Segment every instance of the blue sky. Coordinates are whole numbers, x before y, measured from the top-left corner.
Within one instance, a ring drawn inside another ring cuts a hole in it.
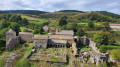
[[[51,12],[62,10],[73,10],[88,11],[107,11],[112,12],[118,14],[120,14],[120,0],[0,0],[0,10],[39,10]]]

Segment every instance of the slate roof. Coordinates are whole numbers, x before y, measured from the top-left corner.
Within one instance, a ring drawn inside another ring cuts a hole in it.
[[[68,40],[73,40],[73,36],[65,35],[53,35],[52,34],[51,39],[55,39]]]
[[[58,35],[72,35],[73,37],[74,33],[72,30],[63,30],[55,33]]]
[[[35,39],[48,39],[48,36],[46,36],[36,35],[32,38]]]
[[[33,35],[33,33],[29,32],[19,32],[19,35]]]

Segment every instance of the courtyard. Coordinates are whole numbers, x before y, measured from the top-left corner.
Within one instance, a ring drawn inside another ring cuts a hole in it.
[[[33,53],[29,59],[29,60],[34,61],[41,61],[54,62],[67,62],[66,59],[66,48],[49,48],[45,49],[42,48],[38,49],[37,49],[36,53]]]

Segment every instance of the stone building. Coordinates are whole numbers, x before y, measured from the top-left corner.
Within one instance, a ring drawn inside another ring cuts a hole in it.
[[[16,32],[14,30],[10,29],[10,30],[6,32],[6,44],[9,40],[10,39],[14,37],[16,37]]]
[[[59,31],[57,25],[56,27],[56,35],[68,35],[73,36],[74,34],[75,33],[71,30],[63,30]]]
[[[6,32],[6,50],[8,51],[12,50],[15,46],[21,42],[30,41],[32,41],[33,35],[33,33],[25,32],[20,32],[18,36],[16,36],[16,32],[14,30],[10,29],[10,30]]]
[[[11,29],[10,30],[6,32],[6,50],[9,51],[13,49],[15,45],[16,46],[18,43],[19,45],[20,37],[18,36],[16,36],[16,32]]]
[[[50,36],[52,35],[46,36],[35,35],[33,39],[33,45],[39,48],[40,47],[46,48],[49,47],[57,47],[55,48],[59,47],[63,47],[70,46],[72,45],[73,37],[72,36],[58,35],[54,35]]]
[[[48,36],[44,36],[36,35],[33,37],[33,46],[38,48],[42,47],[43,48],[47,48],[48,40]]]
[[[73,38],[73,36],[65,35],[52,35],[51,37],[51,41],[50,45],[53,45],[57,44],[59,46],[65,47],[68,46],[72,46]],[[62,45],[60,45],[60,44],[61,44]]]
[[[19,37],[20,35],[21,42],[32,41],[33,39],[33,33],[29,32],[19,32]]]

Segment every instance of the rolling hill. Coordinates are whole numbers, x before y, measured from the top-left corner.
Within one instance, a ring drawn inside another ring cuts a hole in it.
[[[6,11],[2,11],[0,12],[9,13],[13,13],[26,14],[30,14],[37,15],[38,14],[47,13],[47,12],[35,10],[4,10]]]

